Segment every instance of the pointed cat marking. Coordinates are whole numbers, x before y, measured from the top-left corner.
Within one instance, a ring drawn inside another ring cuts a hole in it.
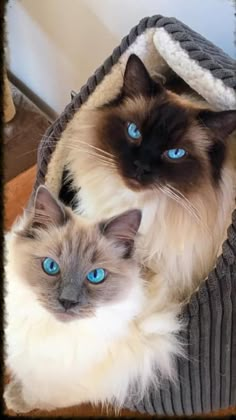
[[[135,239],[141,220],[141,212],[135,209],[127,211],[113,218],[93,223],[75,214],[61,203],[44,187],[40,187],[36,194],[34,208],[25,214],[13,228],[6,241],[6,294],[5,298],[6,316],[6,364],[13,376],[13,380],[6,388],[4,395],[7,406],[17,412],[27,412],[37,408],[49,410],[87,402],[107,404],[111,403],[120,408],[131,391],[140,399],[151,384],[158,386],[162,377],[175,379],[174,357],[184,352],[176,336],[182,325],[177,318],[178,308],[172,304],[163,306],[163,295],[167,298],[167,293],[159,282],[158,278],[144,281],[135,254]],[[101,267],[107,274],[105,280],[98,284],[91,284],[86,274]],[[45,261],[48,257],[60,268],[52,274],[45,273]],[[64,300],[74,303],[64,306]]]

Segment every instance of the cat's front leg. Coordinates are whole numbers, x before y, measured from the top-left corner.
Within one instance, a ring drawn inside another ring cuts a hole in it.
[[[7,408],[7,409],[12,410],[16,413],[24,413],[32,411],[35,407],[32,407],[31,403],[26,402],[23,396],[23,392],[22,386],[20,382],[14,379],[6,386],[4,393],[4,398]]]

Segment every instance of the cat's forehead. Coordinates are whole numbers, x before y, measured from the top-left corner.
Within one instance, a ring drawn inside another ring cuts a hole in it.
[[[57,257],[66,263],[78,261],[80,264],[84,265],[88,262],[92,264],[103,260],[112,261],[119,260],[122,252],[114,245],[112,241],[102,234],[98,224],[91,224],[86,219],[79,216],[74,216],[62,226],[53,226],[45,231],[41,231],[41,233],[34,245],[37,250],[41,248],[42,252]]]
[[[151,97],[140,96],[134,97],[128,97],[117,107],[110,110],[107,115],[108,118],[120,118],[124,121],[133,121],[141,126],[151,126],[157,124],[161,124],[167,130],[171,128],[175,129],[177,126],[183,130],[190,126],[196,115],[196,106],[187,101],[185,98],[181,98],[171,93],[163,96]]]
[[[71,219],[63,226],[57,230],[57,234],[55,238],[57,245],[58,251],[61,255],[67,253],[68,255],[77,254],[93,254],[101,242],[101,235],[97,226],[95,225],[89,225],[86,221],[82,221],[79,216],[76,216]]]
[[[69,259],[75,255],[84,254],[97,255],[96,249],[102,246],[104,241],[97,225],[91,225],[85,220],[78,216],[70,216],[64,225],[50,225],[45,229],[36,230],[33,236],[28,238],[21,235],[16,238],[17,242],[21,241],[23,247],[28,247],[30,252],[34,254],[46,255],[48,252],[48,255],[61,257],[62,256]]]

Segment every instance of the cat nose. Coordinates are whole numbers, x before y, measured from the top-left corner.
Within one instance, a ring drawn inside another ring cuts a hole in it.
[[[151,171],[151,169],[150,164],[139,161],[141,160],[136,160],[135,159],[134,164],[136,167],[138,172],[146,173],[150,173]]]
[[[65,310],[71,309],[72,307],[76,306],[77,302],[75,302],[70,300],[64,299],[60,299],[59,297],[59,302],[61,303]]]
[[[78,285],[77,285],[73,283],[69,283],[63,287],[59,296],[58,299],[61,304],[65,309],[66,310],[70,309],[77,304],[78,304]]]

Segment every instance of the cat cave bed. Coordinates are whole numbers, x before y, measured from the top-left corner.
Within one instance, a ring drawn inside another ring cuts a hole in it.
[[[66,167],[66,148],[62,140],[62,133],[74,124],[79,124],[79,115],[82,107],[92,107],[101,105],[115,97],[121,88],[125,65],[130,54],[134,53],[140,57],[151,74],[159,73],[169,80],[176,81],[176,85],[184,82],[218,110],[236,109],[236,62],[211,43],[185,25],[174,18],[166,18],[159,15],[143,19],[129,34],[89,79],[87,83],[73,99],[62,114],[46,132],[38,151],[38,170],[32,198],[38,185],[44,183],[58,196],[73,207],[69,191],[65,191]],[[236,405],[236,210],[232,216],[232,224],[228,229],[228,237],[222,248],[222,253],[217,262],[216,266],[185,306],[181,315],[186,323],[187,327],[182,334],[187,343],[188,358],[177,360],[179,378],[175,386],[167,381],[163,382],[160,390],[152,388],[148,391],[142,401],[127,396],[126,408],[144,413],[164,415],[188,415],[196,413],[204,413]]]

